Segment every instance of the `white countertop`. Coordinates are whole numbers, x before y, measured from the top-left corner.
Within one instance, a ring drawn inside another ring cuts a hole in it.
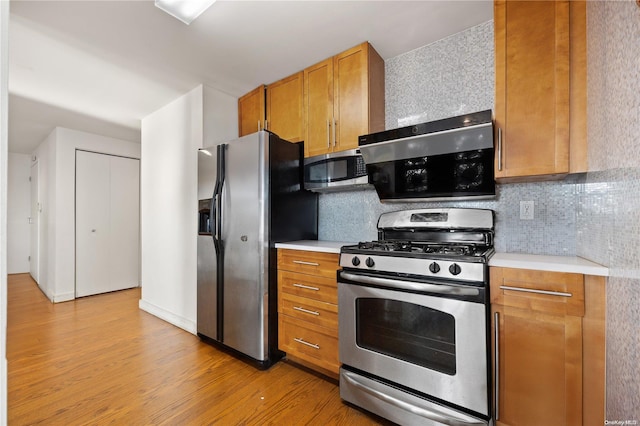
[[[283,243],[276,243],[274,247],[278,248],[289,249],[320,252],[340,254],[340,248],[344,245],[353,245],[358,243],[350,242],[327,241],[311,240],[301,240],[299,241],[295,241]]]
[[[495,253],[491,258],[489,262],[489,266],[516,268],[556,272],[578,273],[587,275],[604,276],[609,276],[609,268],[580,257],[572,256],[558,256],[538,255],[511,253]]]

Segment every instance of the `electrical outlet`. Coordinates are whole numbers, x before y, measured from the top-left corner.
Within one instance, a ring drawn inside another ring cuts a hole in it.
[[[533,220],[534,218],[534,201],[520,201],[520,219],[523,220]]]

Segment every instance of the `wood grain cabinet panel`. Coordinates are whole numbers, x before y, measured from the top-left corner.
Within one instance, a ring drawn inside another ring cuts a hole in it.
[[[384,61],[369,43],[365,42],[304,70],[304,110],[306,127],[305,142],[305,157],[357,148],[360,135],[384,130]]]
[[[333,373],[337,376],[340,365],[338,357],[338,336],[331,329],[319,326],[311,322],[299,321],[285,315],[279,315],[279,343],[280,349],[286,352],[288,357],[295,361],[301,360],[305,362],[304,365],[312,367],[315,366],[322,372],[328,372]]]
[[[265,123],[265,86],[261,85],[238,99],[238,112],[239,134],[240,137],[257,132],[258,131],[264,129]]]
[[[271,84],[266,87],[266,128],[283,139],[292,142],[301,142],[304,138],[303,95],[303,72],[301,71],[293,75]]]
[[[494,5],[496,79],[495,116],[496,142],[496,180],[518,180],[524,177],[541,176],[551,177],[564,175],[569,172],[570,78],[570,17],[568,0],[545,1],[515,1],[495,0]]]
[[[498,385],[495,406],[498,425],[526,425],[558,424],[569,425],[602,424],[604,400],[604,281],[578,274],[491,267],[490,282],[492,325],[492,356]]]
[[[278,249],[278,300],[279,348],[287,353],[288,358],[336,379],[339,372],[338,345],[337,271],[339,267],[339,254],[325,253],[298,250]]]
[[[324,301],[328,303],[337,304],[337,285],[335,277],[331,278],[320,276],[310,275],[283,270],[279,270],[279,279],[281,283],[281,294],[288,294],[318,300]]]
[[[314,276],[331,278],[336,281],[336,272],[339,268],[339,254],[306,251],[300,250],[278,249],[278,270],[291,271]]]

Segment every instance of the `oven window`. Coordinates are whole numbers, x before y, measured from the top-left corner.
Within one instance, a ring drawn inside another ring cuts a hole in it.
[[[400,301],[376,298],[357,298],[356,303],[356,341],[358,346],[434,370],[449,375],[456,375],[455,320],[452,315],[423,306]]]

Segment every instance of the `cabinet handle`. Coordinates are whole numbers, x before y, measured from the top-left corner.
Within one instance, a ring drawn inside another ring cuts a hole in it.
[[[293,263],[303,265],[315,266],[319,266],[319,263],[294,260]]]
[[[264,130],[268,130],[268,120],[265,120],[264,123]]]
[[[260,120],[258,120],[257,123],[257,131],[260,131],[261,130],[260,125]]]
[[[308,310],[304,308],[296,306],[294,306],[293,309],[301,312],[317,316],[321,315],[320,314],[320,313],[316,311]]]
[[[494,386],[495,408],[495,421],[499,420],[499,313],[495,311],[494,318],[494,330],[495,338],[494,343],[495,347],[494,352],[495,359],[494,360]]]
[[[329,120],[327,120],[327,148],[330,148],[331,144],[330,140],[331,128],[331,124]]]
[[[525,288],[506,286],[500,286],[500,289],[505,290],[517,291],[521,292],[541,294],[556,296],[565,297],[572,297],[572,293],[560,292],[544,290],[531,289]]]
[[[309,286],[297,283],[294,283],[293,286],[296,287],[300,288],[305,289],[316,291],[319,291],[320,289],[321,288]]]
[[[502,172],[502,132],[501,128],[498,128],[498,170]]]
[[[319,345],[307,342],[300,338],[294,338],[294,341],[306,345],[315,349],[320,349],[320,347]]]
[[[337,129],[336,131],[337,126],[337,122],[336,121],[334,117],[333,122],[333,144],[335,148],[337,145],[336,135]]]

